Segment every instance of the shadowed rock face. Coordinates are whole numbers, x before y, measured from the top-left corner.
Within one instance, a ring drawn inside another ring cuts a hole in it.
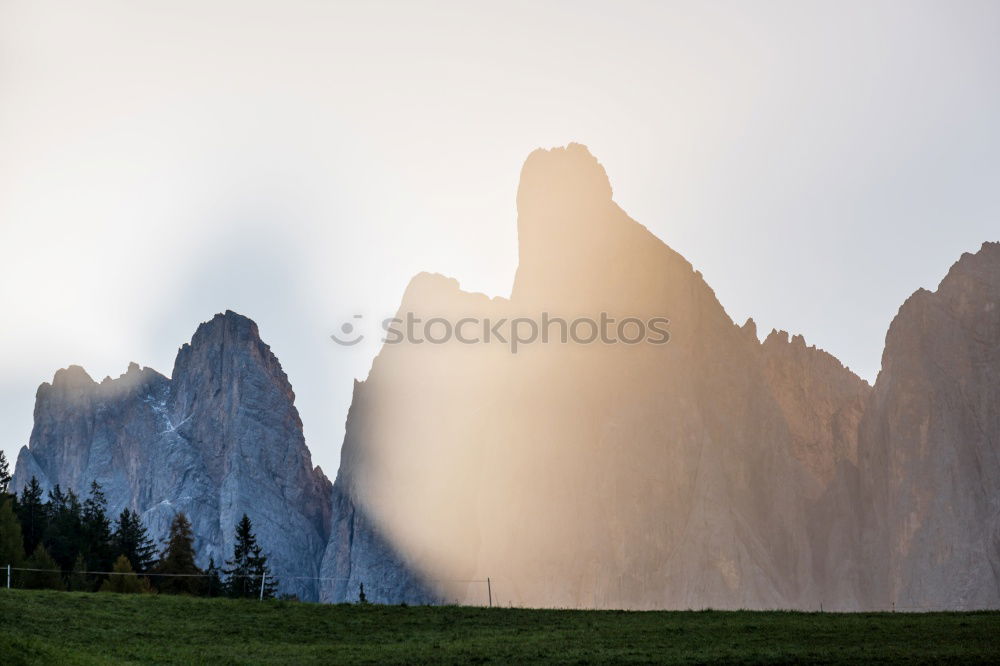
[[[200,565],[205,566],[212,557],[218,565],[232,555],[234,526],[244,512],[250,516],[259,539],[281,579],[281,590],[308,599],[318,598],[316,581],[298,577],[316,578],[330,523],[330,484],[319,468],[312,469],[290,385],[276,358],[260,339],[255,323],[231,311],[200,326],[191,341],[179,349],[171,379],[133,363],[121,378],[96,383],[77,365],[57,372],[51,384],[42,384],[36,396],[35,423],[29,446],[22,448],[17,462],[14,486],[18,491],[35,475],[46,488],[57,484],[83,493],[94,478],[104,486],[112,516],[127,507],[140,512],[155,539],[164,539],[175,512],[184,511],[192,521]]]
[[[461,292],[456,281],[428,274],[414,278],[399,309],[426,318],[539,318],[542,311],[570,320],[582,317],[669,317],[669,345],[532,344],[513,355],[506,344],[403,344],[383,348],[368,378],[356,388],[336,487],[355,512],[393,548],[414,578],[394,574],[408,585],[419,579],[441,600],[486,603],[485,577],[491,577],[499,602],[539,606],[662,608],[816,607],[826,594],[826,555],[815,553],[810,526],[842,463],[856,460],[856,428],[869,387],[828,355],[800,341],[770,339],[762,346],[751,327],[736,327],[697,271],[614,204],[605,171],[582,145],[532,153],[524,167],[518,196],[520,261],[510,300]],[[348,554],[335,533],[324,566],[325,576],[346,577],[363,553]],[[837,582],[857,604],[852,580]],[[324,590],[325,598],[340,599],[336,590]]]
[[[901,608],[995,608],[1000,606],[1000,243],[985,243],[977,254],[964,254],[933,293],[920,289],[902,305],[887,334],[881,369],[860,430],[860,495],[867,510],[861,515],[862,539],[866,551],[865,588],[871,591],[871,604]]]

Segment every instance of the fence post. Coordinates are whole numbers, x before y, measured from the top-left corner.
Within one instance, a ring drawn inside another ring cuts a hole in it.
[[[489,607],[492,607],[492,601],[491,584],[489,576],[487,579],[488,591]]]
[[[263,599],[264,589],[266,577],[266,572],[265,572],[261,574],[263,575],[262,576],[259,599],[261,602]]]
[[[10,589],[11,585],[11,566],[9,563],[7,566],[7,589]]]

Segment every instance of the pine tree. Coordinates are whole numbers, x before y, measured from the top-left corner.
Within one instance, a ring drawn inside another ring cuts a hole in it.
[[[81,518],[81,551],[87,567],[90,571],[106,571],[111,567],[113,560],[113,554],[112,537],[109,520],[107,516],[107,501],[99,483],[95,479],[91,484],[89,497],[83,502]]]
[[[70,572],[66,579],[66,586],[69,591],[93,591],[95,587],[95,576],[88,574],[88,569],[83,553],[77,555]]]
[[[150,570],[155,560],[155,546],[138,514],[127,508],[121,512],[116,522],[112,539],[113,549],[116,554],[123,555],[128,559],[133,571],[140,573],[144,573]]]
[[[251,597],[253,588],[250,559],[257,545],[255,536],[252,531],[252,523],[245,513],[236,527],[233,559],[225,561],[226,569],[224,569],[226,590],[227,596],[241,598]]]
[[[43,541],[46,550],[64,572],[68,573],[72,568],[80,549],[82,538],[81,504],[72,489],[64,493],[57,484],[49,493],[48,511],[48,521]]]
[[[245,513],[236,528],[233,560],[226,561],[226,589],[228,596],[236,598],[257,598],[261,593],[261,586],[263,581],[263,597],[269,599],[274,597],[277,586],[277,582],[271,573],[267,563],[268,558],[263,553],[252,530],[252,523]]]
[[[0,449],[0,495],[6,494],[8,492],[11,475],[9,469],[9,464],[3,451]]]
[[[128,559],[125,555],[119,555],[114,564],[112,575],[100,586],[100,592],[129,593],[152,593],[148,579],[138,577],[132,568]]]
[[[225,595],[226,589],[220,575],[220,568],[214,563],[214,558],[210,558],[209,568],[206,570],[207,580],[205,588],[205,594],[209,597],[219,597]]]
[[[28,570],[24,574],[21,586],[28,589],[47,589],[66,590],[57,564],[42,545],[38,545],[30,558],[26,561],[25,566]]]
[[[25,557],[34,553],[38,545],[42,543],[48,522],[48,508],[42,500],[43,491],[37,479],[34,475],[23,489],[19,500],[15,509],[19,519],[24,543]]]
[[[8,497],[2,497],[0,501],[0,568],[9,565],[13,567],[18,567],[24,558],[24,549],[20,523],[14,513],[13,507],[14,501]]]
[[[171,524],[169,535],[159,562],[156,567],[155,572],[161,575],[157,581],[158,589],[162,592],[172,594],[198,594],[203,587],[202,572],[195,564],[194,539],[190,522],[182,511],[176,515]]]

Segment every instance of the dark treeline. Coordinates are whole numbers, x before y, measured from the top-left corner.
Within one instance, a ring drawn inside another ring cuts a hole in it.
[[[45,588],[81,591],[143,592],[256,598],[260,596],[263,579],[263,598],[274,598],[277,582],[269,570],[267,557],[257,543],[250,520],[245,514],[235,528],[236,541],[232,559],[225,562],[221,568],[212,560],[206,570],[198,568],[191,525],[184,513],[178,513],[173,519],[168,537],[159,553],[138,514],[126,508],[112,521],[107,512],[107,502],[99,483],[92,482],[87,496],[82,500],[71,490],[63,490],[57,485],[45,494],[34,476],[18,496],[7,493],[10,477],[6,459],[0,450],[0,567],[5,578],[7,564],[12,567],[12,586],[37,589]]]

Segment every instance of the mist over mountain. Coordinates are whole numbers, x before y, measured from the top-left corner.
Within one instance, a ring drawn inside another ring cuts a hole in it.
[[[669,319],[668,344],[564,343],[558,323],[551,338],[512,349],[508,341],[385,344],[364,381],[356,383],[336,483],[311,466],[288,379],[250,321],[229,311],[204,324],[179,353],[171,379],[134,365],[122,378],[95,383],[79,367],[61,371],[38,391],[32,440],[17,459],[16,488],[35,475],[45,484],[84,488],[93,477],[105,485],[112,508],[135,507],[159,536],[177,509],[191,515],[203,559],[226,557],[232,524],[247,511],[287,591],[327,601],[355,600],[362,582],[372,601],[487,603],[559,607],[868,609],[997,607],[1000,595],[1000,243],[961,257],[935,292],[919,291],[904,304],[888,332],[881,373],[872,387],[826,352],[780,330],[760,341],[754,322],[733,323],[699,271],[616,205],[606,171],[583,145],[532,152],[523,167],[518,195],[519,264],[509,299],[464,292],[455,280],[425,272],[412,279],[398,314],[446,320],[600,321]]]

